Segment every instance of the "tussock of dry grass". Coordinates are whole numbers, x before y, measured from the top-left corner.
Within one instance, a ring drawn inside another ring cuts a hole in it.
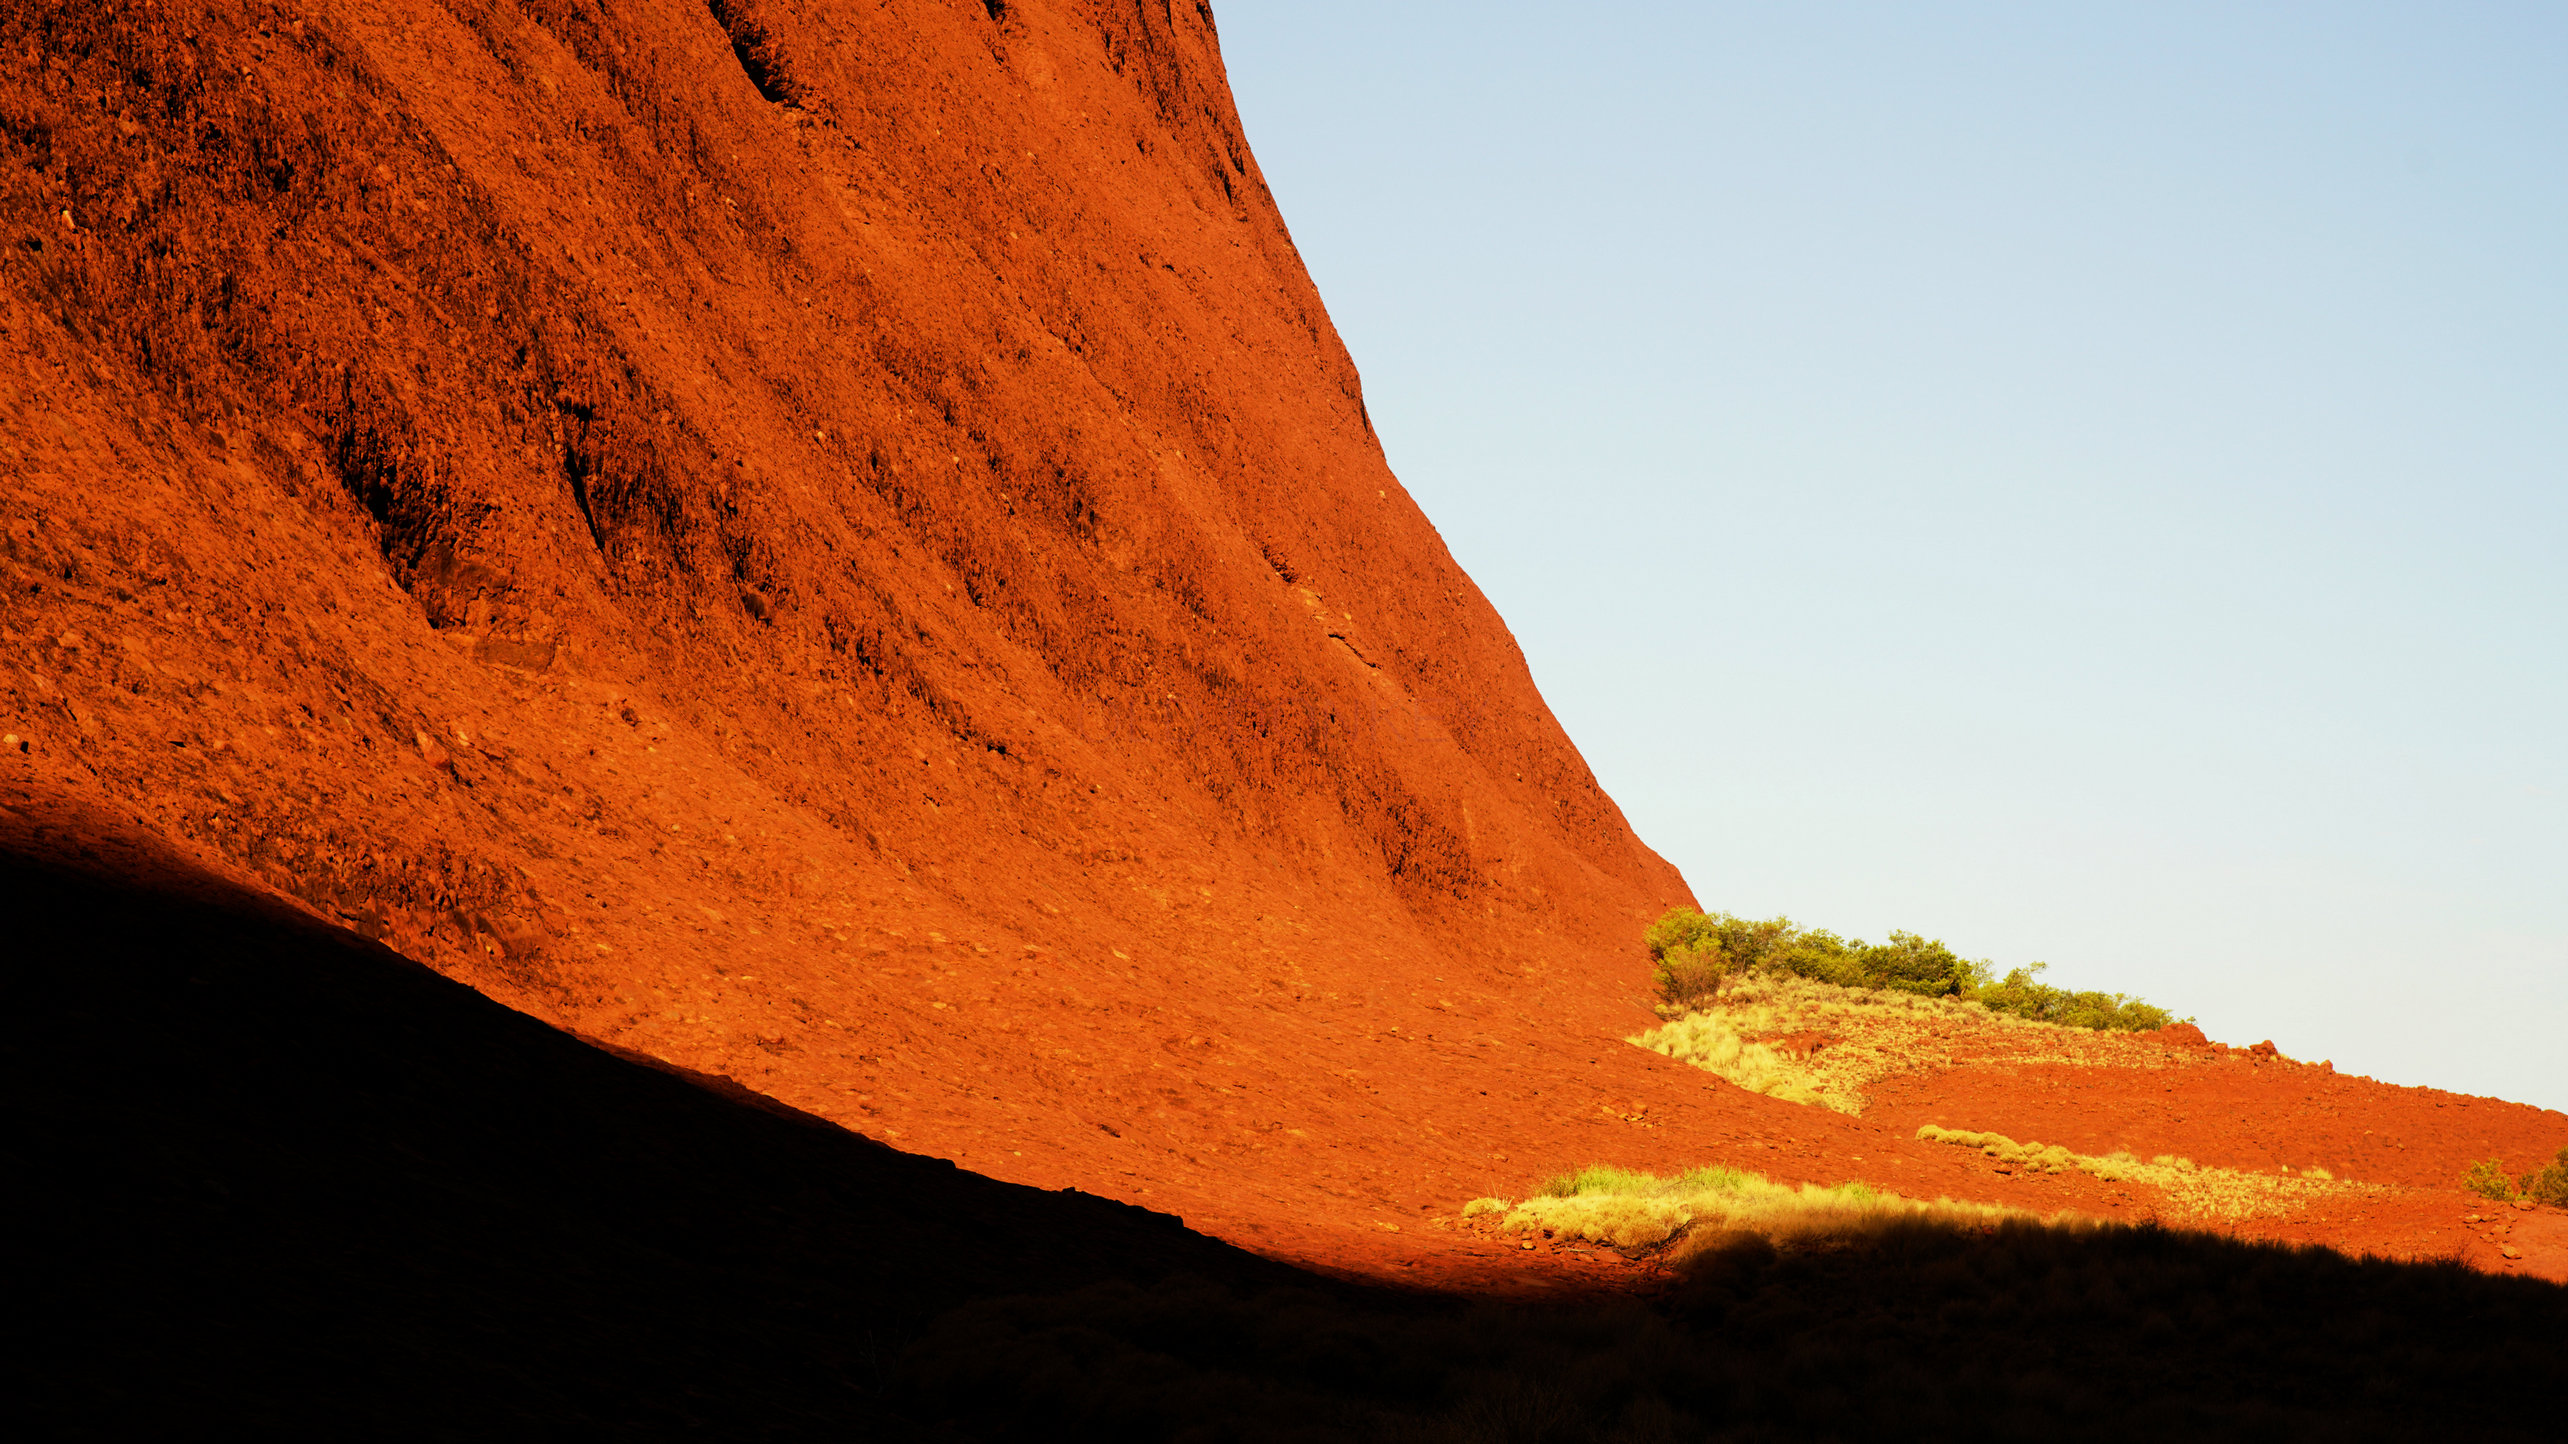
[[[2026,1169],[2054,1173],[2081,1171],[2107,1182],[2135,1181],[2160,1190],[2171,1212],[2195,1220],[2231,1220],[2288,1213],[2327,1197],[2386,1194],[2379,1186],[2339,1180],[2315,1164],[2297,1176],[2286,1170],[2272,1174],[2203,1167],[2186,1158],[2163,1155],[2145,1161],[2125,1152],[2101,1157],[2076,1154],[2063,1146],[2017,1141],[1995,1133],[1950,1129],[1928,1123],[1917,1130],[1918,1139],[1980,1149],[1985,1155]]]
[[[1858,1115],[1867,1106],[1869,1085],[1899,1073],[1987,1060],[2018,1064],[2062,1062],[2092,1066],[2163,1067],[2170,1062],[2167,1051],[2126,1034],[2027,1020],[1954,998],[1840,987],[1784,974],[1759,974],[1737,981],[1713,1004],[1674,1017],[1627,1042],[1705,1069],[1745,1089],[1781,1099]],[[1774,1045],[1779,1037],[1818,1034],[1835,1039],[1807,1055]]]
[[[1465,1219],[1497,1214],[1496,1229],[1505,1234],[1535,1233],[1638,1251],[1673,1243],[1673,1258],[1745,1233],[1780,1242],[1855,1237],[1894,1221],[1917,1219],[1972,1227],[2030,1215],[2018,1210],[1938,1199],[1930,1203],[1904,1198],[1858,1182],[1830,1186],[1780,1184],[1752,1172],[1721,1167],[1700,1168],[1672,1178],[1604,1166],[1593,1166],[1548,1182],[1537,1195],[1511,1205],[1500,1199],[1475,1199],[1462,1210]]]
[[[1775,1048],[1751,1040],[1743,1028],[1754,1029],[1725,1008],[1693,1012],[1626,1041],[1707,1070],[1749,1091],[1803,1104],[1814,1104],[1849,1113],[1861,1112],[1861,1094],[1850,1096],[1825,1090],[1816,1070],[1792,1060]]]
[[[1981,1148],[1987,1156],[2032,1170],[2056,1174],[2078,1167],[2110,1182],[2122,1176],[2108,1161],[2076,1155],[2061,1145],[2020,1144],[1999,1134],[1947,1129],[1931,1124],[1922,1126],[1915,1135],[1921,1140]]]

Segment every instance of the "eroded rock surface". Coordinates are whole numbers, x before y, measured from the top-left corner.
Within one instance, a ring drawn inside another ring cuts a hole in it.
[[[1638,922],[1689,895],[1630,831],[1544,707],[1506,630],[1388,470],[1343,351],[1243,141],[1205,8],[1092,4],[386,3],[11,6],[0,22],[0,698],[24,782],[118,805],[171,839],[538,1017],[745,1083],[879,1136],[1015,1177],[1216,1194],[1264,1148],[1322,1149],[1292,1186],[1313,1209],[1403,1207],[1488,1149],[1437,1117],[1399,1188],[1324,1154],[1379,1106],[1358,1037],[1449,1051],[1425,1073],[1465,1097],[1475,1017],[1571,1038],[1539,1067],[1571,1088],[1615,1029]]]

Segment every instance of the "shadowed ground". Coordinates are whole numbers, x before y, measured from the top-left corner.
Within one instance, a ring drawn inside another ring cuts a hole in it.
[[[632,1063],[506,1009],[354,935],[319,925],[66,806],[46,813],[20,793],[0,821],[0,905],[12,921],[5,1151],[21,1217],[10,1293],[29,1329],[20,1412],[60,1438],[226,1427],[279,1435],[711,1434],[803,1436],[1644,1440],[1715,1437],[2343,1437],[2548,1437],[2563,1383],[2568,1291],[2545,1283],[2146,1229],[1892,1232],[1841,1248],[1782,1252],[1747,1240],[1641,1296],[1524,1303],[1398,1294],[1339,1283],[1250,1256],[1129,1205],[1005,1184],[875,1144],[724,1083]]]
[[[229,1426],[367,1436],[523,1427],[570,1433],[626,1427],[837,1431],[879,1417],[886,1362],[936,1312],[975,1295],[1192,1272],[1249,1284],[1301,1277],[1127,1204],[1001,1183],[880,1145],[727,1085],[631,1063],[513,1012],[355,935],[325,927],[167,857],[86,831],[76,842],[13,836],[0,873],[0,914],[10,918],[6,1160],[18,1217],[12,1311],[29,1325],[41,1409],[63,1434],[107,1437],[223,1419]]]

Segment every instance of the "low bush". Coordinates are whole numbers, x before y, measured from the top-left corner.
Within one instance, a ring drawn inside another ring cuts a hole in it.
[[[2562,1147],[2547,1166],[2523,1175],[2519,1180],[2519,1187],[2524,1196],[2535,1202],[2568,1209],[2568,1147]]]
[[[2100,1030],[2143,1031],[2165,1027],[2178,1021],[2168,1011],[2123,994],[2094,991],[2075,991],[2042,984],[2036,978],[2049,965],[2037,963],[2011,970],[2001,981],[1980,984],[1968,995],[1992,1009],[2033,1020]]]
[[[1740,970],[1717,949],[1680,944],[1656,955],[1655,983],[1662,998],[1685,1007],[1711,1001]]]
[[[2568,1147],[2562,1147],[2548,1165],[2516,1175],[2508,1175],[2498,1157],[2473,1163],[2463,1177],[2462,1186],[2469,1191],[2499,1202],[2529,1201],[2568,1208]]]
[[[2103,1030],[2143,1031],[2179,1021],[2166,1011],[2124,994],[2068,990],[2041,983],[2042,962],[2014,969],[1998,980],[1991,963],[1965,960],[1940,941],[1897,930],[1882,945],[1846,939],[1823,929],[1803,929],[1784,916],[1761,921],[1677,906],[1665,914],[1644,933],[1660,997],[1667,1006],[1688,1010],[1709,1004],[1733,981],[1752,974],[1787,974],[1839,986],[1974,1000],[1996,1011],[2038,1021]]]
[[[1645,931],[1644,939],[1655,967],[1654,980],[1662,999],[1675,1006],[1689,1007],[1713,1000],[1725,984],[1768,957],[1773,939],[1759,931],[1776,925],[1751,923],[1726,915],[1707,915],[1690,908],[1673,908]]]
[[[2516,1196],[2514,1180],[2504,1172],[2500,1159],[2491,1158],[2472,1163],[2464,1175],[2461,1183],[2465,1190],[2496,1201],[2511,1202]]]

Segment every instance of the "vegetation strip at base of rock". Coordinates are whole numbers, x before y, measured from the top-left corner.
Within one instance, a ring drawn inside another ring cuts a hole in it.
[[[2030,1020],[2103,1030],[2146,1031],[2179,1022],[2167,1011],[2125,994],[2063,989],[2037,981],[2048,965],[2038,962],[1998,977],[1993,962],[1962,959],[1940,941],[1897,930],[1884,945],[1846,939],[1826,930],[1801,928],[1784,917],[1758,921],[1679,906],[1662,915],[1645,933],[1661,998],[1672,1007],[1696,1007],[1715,998],[1733,981],[1759,974],[1787,974],[1843,987],[1873,989],[1930,997],[1958,997]]]
[[[2012,1065],[2053,1062],[2131,1067],[2168,1067],[2169,1055],[2126,1034],[2028,1020],[1964,998],[1842,986],[1771,971],[1734,982],[1715,1001],[1683,1009],[1662,1005],[1663,1024],[1625,1041],[1703,1069],[1752,1092],[1854,1115],[1865,1110],[1869,1085],[1897,1073],[1955,1065],[1954,1050],[1978,1044],[2001,1050]]]

